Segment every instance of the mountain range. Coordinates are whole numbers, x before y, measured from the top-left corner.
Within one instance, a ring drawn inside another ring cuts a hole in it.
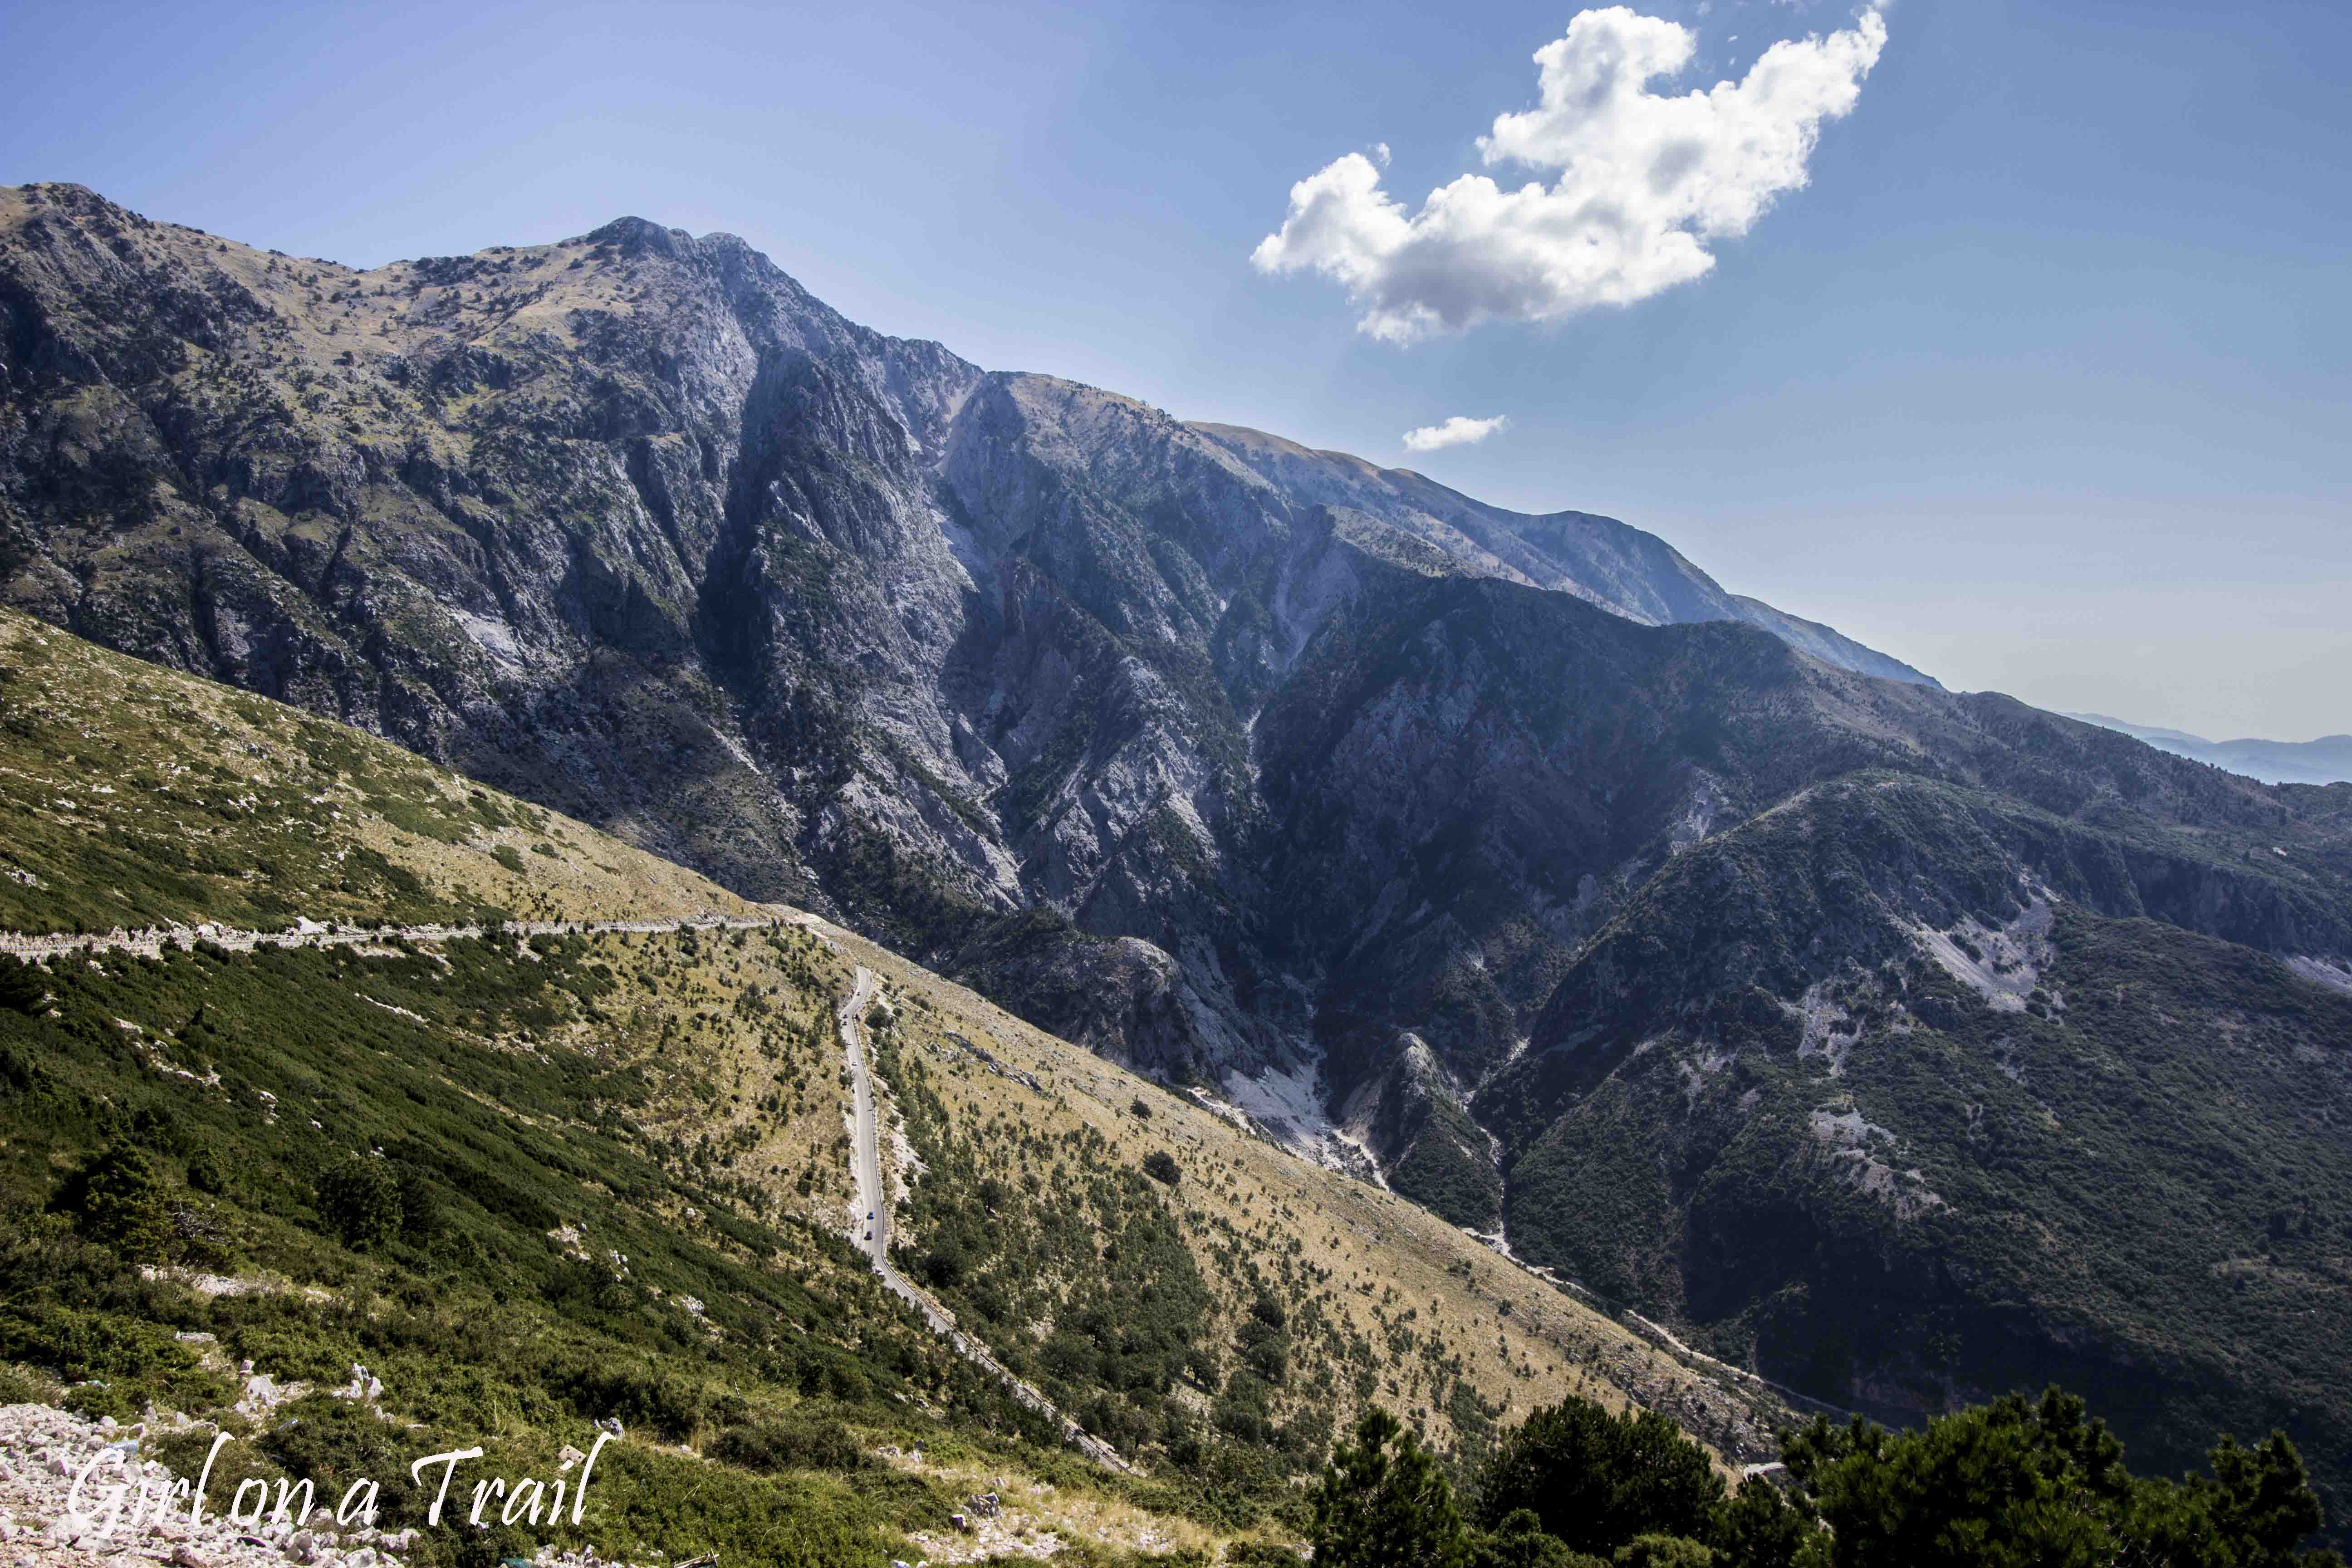
[[[2181,731],[2137,725],[2095,713],[2074,713],[2068,716],[2135,737],[2161,751],[2200,761],[2270,784],[2297,783],[2321,784],[2352,781],[2352,735],[2329,735],[2299,743],[2247,738],[2216,742]]]
[[[2352,1111],[2352,787],[2264,786],[1994,694],[1959,694],[1829,629],[1727,593],[1660,540],[1607,518],[1492,509],[1421,478],[1044,376],[998,374],[845,321],[739,241],[624,219],[575,239],[360,269],[264,252],[127,212],[74,185],[0,194],[0,596],[102,645],[351,721],[497,788],[583,820],[756,900],[790,900],[958,978],[1042,1028],[1249,1115],[1275,1139],[1359,1173],[1810,1395],[1904,1415],[2051,1377],[2102,1391],[2128,1437],[2163,1465],[2196,1457],[2217,1427],[2293,1429],[2333,1496],[2352,1481],[2352,1407],[2326,1377],[2352,1350],[2341,1123]]]

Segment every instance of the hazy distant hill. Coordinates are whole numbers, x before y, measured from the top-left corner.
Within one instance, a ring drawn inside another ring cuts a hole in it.
[[[2163,751],[2210,763],[2266,783],[2328,784],[2352,781],[2352,734],[2330,735],[2303,743],[2245,739],[2216,742],[2179,731],[2137,725],[2102,715],[2077,712],[2069,716],[2133,736]]]

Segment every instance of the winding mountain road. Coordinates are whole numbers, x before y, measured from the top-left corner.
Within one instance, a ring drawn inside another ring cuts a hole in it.
[[[1108,1468],[1129,1473],[1133,1468],[1110,1446],[1063,1415],[1044,1394],[1006,1368],[978,1341],[962,1333],[945,1309],[904,1278],[888,1258],[890,1200],[882,1176],[877,1103],[863,1023],[879,988],[876,974],[858,964],[851,991],[837,1012],[838,1031],[852,1080],[854,1131],[853,1166],[858,1209],[870,1218],[859,1220],[860,1246],[884,1286],[917,1310],[931,1330],[959,1353],[1003,1382],[1019,1403],[1055,1422],[1065,1441]]]

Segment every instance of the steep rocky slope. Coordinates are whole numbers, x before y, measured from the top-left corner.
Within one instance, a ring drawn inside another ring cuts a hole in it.
[[[2345,1121],[2352,1116],[2352,972],[2337,958],[2270,956],[2344,950],[2343,909],[2311,888],[2340,874],[2304,822],[2212,829],[2207,845],[2115,837],[1994,792],[1868,771],[1814,787],[1677,856],[1574,963],[1538,1016],[1528,1051],[1487,1083],[1475,1107],[1507,1146],[1514,1245],[1604,1291],[1665,1310],[1718,1352],[1823,1396],[1903,1417],[2048,1380],[2095,1389],[2145,1461],[2175,1468],[2224,1427],[2285,1427],[2315,1455],[2330,1496],[2346,1496],[2352,1416],[2331,1380],[2352,1345]],[[2352,798],[2328,801],[2338,834]]]
[[[1663,540],[1614,520],[1577,510],[1529,516],[1479,502],[1408,470],[1381,469],[1349,454],[1310,450],[1274,436],[1237,426],[1202,423],[1190,427],[1235,457],[1294,500],[1362,512],[1440,549],[1458,570],[1568,594],[1647,626],[1729,620],[1755,625],[1833,667],[1906,682],[1937,686],[1931,677],[1820,624],[1803,620],[1748,596],[1730,595]]]
[[[2029,847],[2040,875],[2117,913],[2145,913],[2292,958],[2342,955],[2352,943],[2345,803],[2335,792],[2273,792],[1994,697],[1963,697],[1836,672],[1736,625],[1645,629],[1557,595],[1462,579],[1405,582],[1326,633],[1268,708],[1260,727],[1264,787],[1275,821],[1278,947],[1324,980],[1314,1025],[1333,1079],[1354,1096],[1348,1110],[1398,1153],[1426,1110],[1454,1127],[1414,1152],[1447,1169],[1397,1175],[1467,1223],[1488,1224],[1500,1184],[1477,1139],[1446,1110],[1542,1033],[1538,1016],[1568,1008],[1574,993],[1554,993],[1593,941],[1685,852],[1826,782],[1874,768],[1983,790],[2041,829]],[[1760,984],[1790,1002],[1818,975],[1733,973],[1667,963],[1637,977],[1670,1006],[1704,1006],[1720,987]],[[1824,964],[1877,961],[1905,932],[1798,920],[1779,937]],[[1855,873],[1903,882],[1920,874],[1921,847],[1889,830],[1850,847]],[[1957,903],[1981,919],[2005,918],[2005,882],[1988,877]],[[1727,909],[1695,901],[1677,915],[1726,921],[1722,941],[1761,942]],[[1667,935],[1677,953],[1714,929]],[[1444,1071],[1408,1066],[1430,1055]]]

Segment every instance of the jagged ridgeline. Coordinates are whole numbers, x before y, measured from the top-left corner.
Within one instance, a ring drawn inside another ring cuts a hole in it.
[[[609,1415],[626,1426],[588,1528],[562,1538],[623,1559],[720,1550],[786,1562],[859,1563],[939,1549],[973,1493],[999,1492],[1004,1541],[1059,1539],[1084,1563],[1304,1533],[1300,1478],[1367,1402],[1391,1407],[1460,1466],[1482,1453],[1501,1422],[1570,1393],[1667,1410],[1729,1461],[1762,1457],[1778,1407],[1657,1350],[1405,1202],[1287,1155],[1209,1110],[1045,1035],[901,958],[784,907],[755,905],[561,816],[448,774],[385,742],[266,700],[113,655],[10,611],[0,611],[0,921],[37,966],[0,957],[0,1391],[130,1420],[153,1404],[237,1433],[215,1485],[283,1474],[404,1477],[410,1458],[480,1440],[527,1469]],[[857,963],[883,977],[867,1028],[884,1088],[902,1263],[1008,1366],[1118,1449],[1130,1473],[1097,1467],[877,1285],[857,1252],[838,1009]],[[385,1423],[332,1394],[356,1363],[382,1380]],[[190,1471],[211,1433],[163,1438],[159,1457]],[[389,1523],[417,1524],[426,1495],[388,1486]]]
[[[1245,1107],[1292,1145],[1359,1170],[1668,1321],[1691,1342],[1842,1405],[1919,1416],[2054,1374],[2109,1394],[2137,1459],[2178,1468],[2216,1429],[2292,1431],[2343,1514],[2352,785],[2268,787],[1990,694],[1960,694],[1827,629],[1728,594],[1661,541],[1603,517],[1504,511],[1402,472],[1235,427],[1185,423],[1110,392],[1013,374],[845,321],[744,245],[625,219],[575,239],[357,269],[258,250],[124,211],[77,186],[0,192],[0,594],[101,644],[352,721],[511,796],[608,830],[751,900],[789,899],[954,977],[1064,1039]],[[949,1242],[909,1261],[970,1321],[1109,1321],[1129,1273],[1099,1257],[1083,1290],[1072,1239],[950,1175],[919,1204]],[[987,1180],[996,1162],[1059,1164],[1092,1222],[1159,1247],[1190,1176],[1151,1208],[1078,1125],[956,1120],[954,1085],[998,1078],[943,1037],[908,1048],[909,1148]],[[1189,1415],[1198,1429],[1283,1433],[1308,1400],[1297,1347],[1388,1339],[1331,1313],[1252,1314],[1255,1288],[1183,1229],[1222,1333],[1265,1364]],[[110,904],[168,872],[261,915],[268,887],[125,851],[61,884],[106,920]],[[457,784],[425,806],[533,870],[528,808],[492,824]],[[1087,1405],[1125,1372],[1064,1342],[1034,1365]],[[406,867],[381,837],[352,848],[337,897],[408,897],[357,849]],[[1145,1312],[1121,1367],[1167,1369],[1188,1356]],[[1120,1395],[1097,1413],[1183,1442],[1160,1408]]]

